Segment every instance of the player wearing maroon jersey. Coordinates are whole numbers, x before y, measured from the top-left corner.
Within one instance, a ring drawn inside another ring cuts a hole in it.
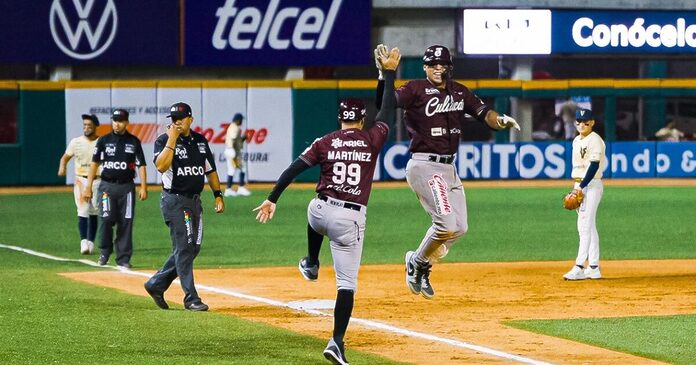
[[[465,86],[452,80],[453,62],[448,48],[440,45],[434,45],[427,48],[423,57],[423,69],[426,75],[426,79],[410,81],[396,90],[396,106],[403,109],[405,122],[410,138],[410,159],[406,167],[406,178],[411,188],[417,195],[422,206],[432,218],[432,224],[416,251],[407,251],[406,256],[406,284],[413,294],[420,294],[429,300],[435,295],[429,280],[432,263],[444,257],[456,240],[468,230],[466,202],[463,186],[453,163],[459,146],[461,133],[460,124],[467,113],[495,130],[514,127],[519,130],[519,126],[513,118],[498,114]],[[381,57],[386,51],[386,46],[380,44],[375,50],[375,57]],[[384,84],[380,79],[377,90],[377,101],[381,100]]]
[[[314,165],[320,165],[320,180],[316,188],[317,196],[308,205],[308,256],[299,261],[299,269],[304,278],[311,281],[317,280],[319,265],[318,257],[323,238],[328,235],[336,274],[337,294],[334,312],[334,324],[333,335],[324,351],[324,356],[335,364],[347,364],[344,349],[344,337],[352,312],[364,237],[367,206],[378,156],[388,136],[389,128],[385,122],[391,120],[394,112],[394,86],[395,72],[401,57],[399,50],[395,48],[379,57],[380,66],[384,69],[384,98],[372,128],[364,129],[366,111],[363,101],[354,98],[343,99],[340,104],[338,117],[342,128],[316,139],[281,175],[273,190],[262,204],[256,208],[258,221],[265,223],[273,217],[277,201],[281,194],[297,175]]]

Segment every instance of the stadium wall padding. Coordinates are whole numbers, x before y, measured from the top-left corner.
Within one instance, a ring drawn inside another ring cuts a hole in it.
[[[40,81],[0,81],[0,96],[17,96],[18,132],[17,143],[0,145],[0,152],[4,154],[0,165],[7,172],[0,180],[0,185],[57,185],[65,183],[65,179],[56,176],[58,162],[65,148],[66,134],[66,110],[65,83]],[[608,79],[584,79],[579,80],[460,80],[482,97],[494,97],[496,107],[507,107],[507,97],[552,98],[582,95],[603,97],[605,106],[604,122],[607,127],[604,136],[609,144],[615,139],[615,132],[611,127],[615,125],[617,97],[649,97],[651,102],[646,124],[652,131],[665,119],[664,97],[696,96],[696,79],[634,79],[630,80]],[[376,114],[374,102],[376,80],[306,80],[292,82],[292,129],[287,133],[294,160],[315,138],[335,129],[337,125],[337,106],[340,98],[349,96],[363,98],[366,102],[369,121]],[[301,175],[297,181],[315,181],[319,170],[313,169]],[[90,81],[72,81],[72,87],[83,82],[88,89]],[[496,141],[500,143],[508,142],[504,138],[496,136]],[[404,80],[397,80],[397,86],[403,84]]]

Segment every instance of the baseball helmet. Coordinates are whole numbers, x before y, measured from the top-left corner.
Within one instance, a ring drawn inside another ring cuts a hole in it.
[[[447,47],[440,45],[432,45],[426,49],[423,58],[423,64],[430,66],[440,64],[440,65],[453,66],[452,58],[449,50]]]
[[[362,100],[355,98],[345,98],[341,100],[339,107],[338,119],[342,121],[351,122],[358,121],[366,117],[366,110],[364,102]]]

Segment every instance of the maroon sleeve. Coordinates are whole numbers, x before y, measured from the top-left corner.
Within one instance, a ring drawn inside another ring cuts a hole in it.
[[[368,132],[370,136],[373,145],[378,154],[385,142],[389,132],[389,126],[385,123],[381,121],[377,121],[372,128],[370,128]]]
[[[465,111],[470,115],[478,119],[479,120],[483,121],[488,111],[492,109],[487,105],[476,95],[466,87],[462,85],[464,89],[464,99]]]
[[[320,161],[322,141],[323,141],[323,137],[315,139],[313,143],[303,151],[303,153],[298,157],[305,162],[310,166],[317,165]]]
[[[410,81],[395,90],[396,102],[396,106],[400,108],[407,108],[415,101],[416,97],[415,91],[413,86],[412,88],[413,81]]]

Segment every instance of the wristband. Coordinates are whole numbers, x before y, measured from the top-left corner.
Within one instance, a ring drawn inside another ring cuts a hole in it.
[[[222,192],[220,191],[222,190],[215,190],[214,189],[213,194],[216,199],[218,197],[222,198],[223,196]]]

